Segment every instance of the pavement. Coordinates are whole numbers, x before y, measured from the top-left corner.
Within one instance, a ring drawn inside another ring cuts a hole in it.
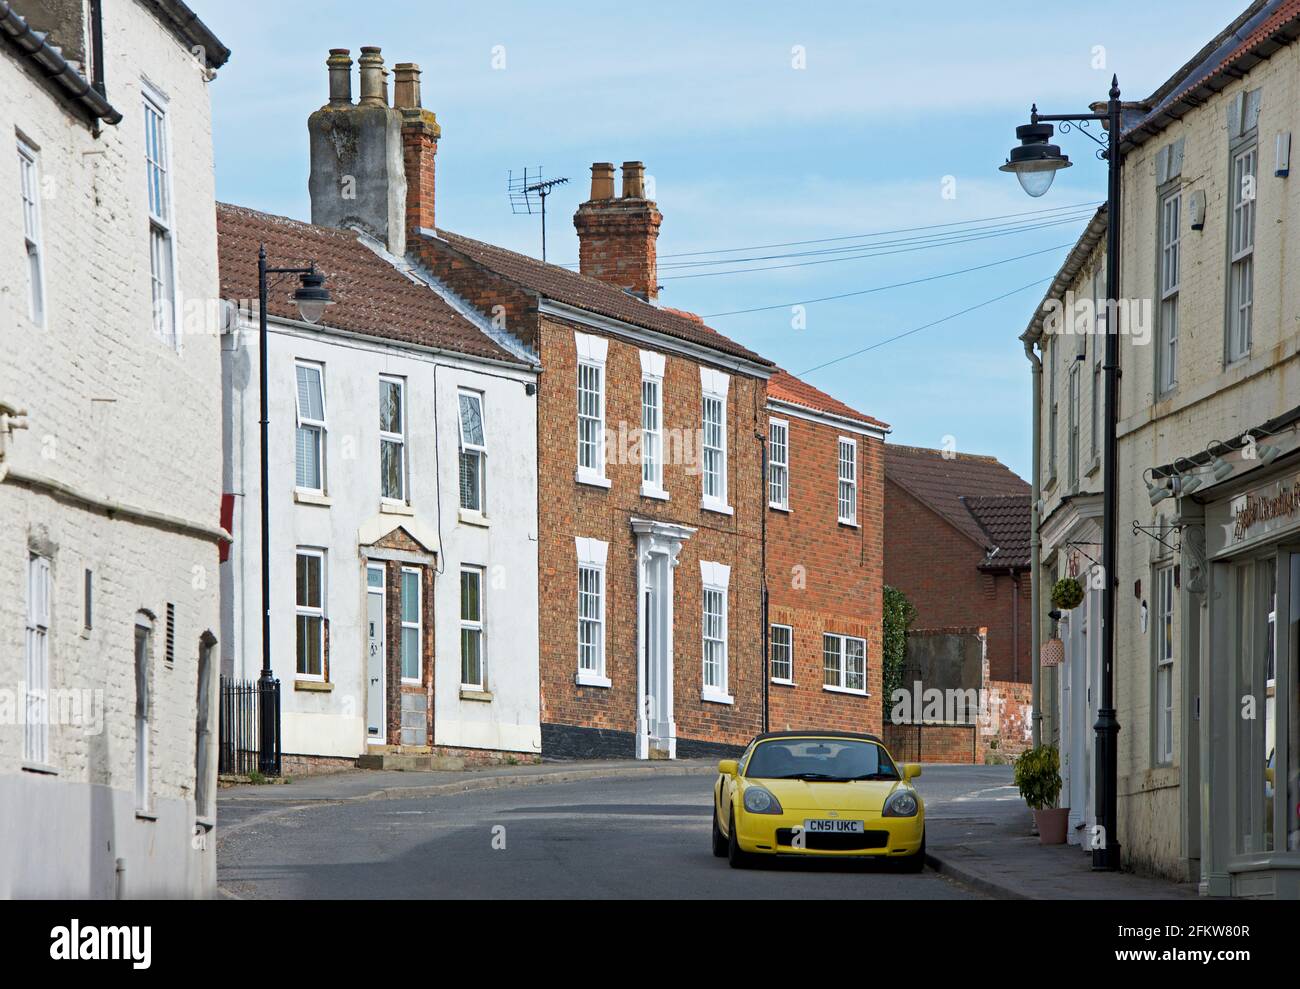
[[[1032,816],[1012,786],[1010,766],[928,765],[917,785],[926,802],[928,865],[920,876],[901,875],[878,864],[778,862],[764,869],[733,871],[707,849],[715,761],[612,762],[559,762],[455,772],[351,772],[302,778],[286,784],[236,786],[220,790],[217,827],[219,884],[226,897],[511,898],[613,898],[1140,899],[1196,898],[1195,887],[1125,874],[1092,873],[1089,857],[1076,846],[1041,846],[1031,832]]]

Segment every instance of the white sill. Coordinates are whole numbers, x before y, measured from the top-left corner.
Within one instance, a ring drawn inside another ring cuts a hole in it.
[[[45,764],[24,761],[21,765],[21,769],[23,772],[47,776],[58,776],[60,771],[55,767]]]
[[[491,527],[489,518],[480,512],[462,508],[458,510],[458,522],[465,524],[485,528]]]
[[[670,497],[667,491],[661,488],[648,486],[643,481],[640,492],[642,497],[665,501],[671,501]]]
[[[1085,472],[1085,476],[1091,476],[1097,473],[1101,466],[1101,462],[1099,457],[1094,457],[1090,465]]]
[[[787,687],[795,687],[798,685],[792,680],[777,678],[771,678],[771,683],[775,685]]]
[[[381,500],[380,509],[380,514],[385,514],[409,516],[415,516],[415,511],[408,503],[385,500]]]
[[[866,697],[870,696],[866,690],[860,690],[828,685],[823,685],[823,690],[827,692],[846,694],[855,696]]]
[[[322,493],[299,489],[295,489],[294,494],[294,501],[298,504],[323,507],[331,507],[333,503],[331,498]]]
[[[701,501],[701,509],[707,511],[713,512],[730,516],[734,515],[734,508],[720,502],[706,499]]]
[[[612,681],[607,677],[585,671],[580,671],[576,674],[575,683],[579,686],[585,686],[603,688],[608,688],[612,687]]]
[[[776,503],[769,502],[768,505],[769,509],[782,512],[791,515],[792,511],[788,506],[784,506]]]
[[[607,489],[611,488],[612,483],[608,478],[579,471],[575,476],[576,483]]]
[[[707,689],[701,693],[701,699],[705,702],[729,705],[734,705],[734,699],[731,695],[725,694]]]
[[[460,691],[460,699],[464,701],[469,701],[489,703],[493,701],[493,694],[479,687],[462,685]]]
[[[838,525],[855,529],[861,528],[858,522],[846,520],[846,519],[841,518],[837,520]]]

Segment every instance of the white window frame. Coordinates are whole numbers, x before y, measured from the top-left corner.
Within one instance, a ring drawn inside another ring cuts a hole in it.
[[[1182,195],[1181,188],[1175,188],[1161,197],[1159,204],[1159,225],[1160,237],[1158,266],[1159,288],[1159,346],[1157,362],[1158,371],[1157,388],[1161,396],[1177,387],[1179,332],[1179,297],[1181,277],[1181,243]]]
[[[49,639],[51,623],[52,585],[50,560],[34,553],[28,556],[28,582],[25,651],[25,708],[23,758],[25,764],[42,767],[50,764],[49,741]]]
[[[793,626],[773,622],[770,627],[769,636],[769,667],[772,682],[781,684],[790,685],[794,684],[793,674],[794,670],[793,663],[794,656],[793,643]],[[788,671],[788,676],[781,676],[776,672],[778,662],[776,654],[779,647],[783,647],[785,651],[784,663]],[[784,634],[785,643],[778,643],[776,633],[780,629]]]
[[[464,490],[461,480],[463,469],[458,471],[458,502],[461,510],[482,516],[486,514],[486,470],[487,456],[485,406],[485,394],[480,391],[461,388],[457,394],[457,409],[459,428],[459,455],[461,464],[468,458],[477,461],[477,488],[476,492],[477,506],[473,507],[465,505]],[[464,411],[464,403],[467,399],[477,403],[481,430],[481,443],[475,443],[466,434]]]
[[[864,638],[834,633],[823,633],[823,691],[867,696],[867,681],[868,663],[867,644]],[[849,687],[849,665],[848,649],[849,643],[856,643],[861,646],[862,660],[862,688]],[[827,665],[827,659],[831,652],[828,647],[833,641],[836,645],[834,652],[836,663],[834,668],[835,682],[826,682],[831,670]]]
[[[769,418],[768,456],[768,503],[770,508],[786,512],[790,512],[789,493],[789,422],[783,419]]]
[[[423,681],[424,662],[422,613],[423,607],[423,582],[421,569],[417,567],[402,567],[400,571],[398,591],[399,639],[399,668],[401,683],[411,685],[420,685]],[[406,631],[411,629],[415,630],[417,676],[408,677],[406,670]],[[413,622],[406,619],[404,608],[405,600],[404,585],[408,576],[414,577],[416,590],[415,609],[415,618]]]
[[[701,653],[702,700],[714,703],[735,704],[729,689],[729,594],[730,566],[721,563],[701,561]],[[710,684],[710,654],[712,650],[716,659],[717,675],[714,682]],[[721,633],[710,635],[710,618],[712,614],[720,625],[713,631]],[[709,607],[711,597],[720,605],[718,612],[711,612]]]
[[[1250,357],[1253,340],[1254,256],[1257,210],[1259,148],[1257,141],[1253,140],[1233,151],[1229,175],[1231,194],[1228,230],[1229,241],[1228,304],[1226,359],[1229,364]],[[1251,175],[1254,195],[1247,197],[1245,193],[1246,175]]]
[[[840,524],[857,527],[858,523],[858,446],[855,438],[840,436],[837,443],[837,504],[838,520]]]
[[[133,644],[133,671],[135,675],[135,714],[134,718],[135,734],[134,740],[135,754],[135,804],[137,814],[149,814],[152,809],[151,725],[152,703],[152,682],[153,622],[142,613],[137,613],[134,629]],[[141,636],[143,636],[144,654],[142,658],[139,653]]]
[[[301,469],[299,459],[301,448],[299,436],[295,434],[295,490],[323,496],[327,490],[326,461],[327,410],[325,388],[325,369],[323,363],[301,360],[295,360],[295,388],[297,427],[298,433],[309,432],[315,435],[316,464],[319,478],[318,487],[308,487],[300,483]],[[320,419],[305,414],[302,399],[302,384],[299,376],[304,371],[316,374],[319,389],[321,412]]]
[[[611,686],[606,667],[606,570],[608,542],[576,536],[578,606],[577,611],[577,665],[575,681],[578,685],[607,688]],[[583,616],[584,573],[593,581],[596,612],[595,616]],[[584,665],[584,627],[594,628],[595,634],[592,646],[595,652],[593,665]]]
[[[295,679],[304,681],[325,682],[325,654],[327,587],[326,554],[320,549],[298,546],[295,552],[294,584],[295,588],[295,619],[294,628],[295,650]],[[320,672],[305,671],[299,668],[300,649],[299,622],[303,617],[319,625],[319,653],[315,658]],[[298,599],[297,573],[299,561],[302,557],[318,560],[318,577],[317,587],[319,606],[304,604]]]
[[[141,91],[145,146],[146,203],[149,220],[149,241],[152,319],[155,334],[165,343],[179,352],[180,344],[174,211],[173,174],[170,133],[170,120],[166,98],[152,86],[142,81]]]
[[[391,432],[383,430],[383,412],[381,404],[379,422],[380,454],[379,460],[381,501],[388,504],[408,505],[410,500],[409,485],[409,462],[406,438],[407,426],[406,379],[399,376],[379,375],[381,400],[385,385],[397,385],[399,398],[398,409],[400,432]],[[384,492],[383,452],[385,445],[392,445],[397,447],[400,454],[400,463],[399,476],[402,489],[398,498]]]
[[[608,350],[608,340],[602,337],[575,332],[575,347],[577,356],[575,410],[577,428],[576,463],[576,480],[580,483],[609,488],[611,483],[606,475],[606,370]],[[583,414],[585,395],[594,395],[595,414]],[[594,435],[588,444],[583,441],[583,424],[588,422]],[[590,463],[583,464],[584,450],[588,450]]]
[[[17,140],[17,154],[20,178],[20,200],[23,216],[23,227],[29,282],[28,315],[32,322],[39,326],[45,326],[45,286],[41,207],[41,192],[39,154],[36,148],[19,136]]]
[[[1068,481],[1073,491],[1079,486],[1081,467],[1081,379],[1080,362],[1076,360],[1071,364],[1068,374],[1067,439],[1067,459]]]
[[[460,569],[459,600],[458,608],[460,636],[460,677],[462,690],[485,692],[487,683],[486,670],[485,592],[487,584],[485,568],[480,566],[462,565]],[[465,664],[464,635],[465,631],[478,631],[478,661],[479,683],[466,682],[465,674]],[[478,609],[477,618],[465,618],[464,613],[464,580],[467,575],[475,578],[478,583]]]
[[[670,500],[664,485],[665,470],[664,417],[664,376],[666,361],[664,355],[642,350],[640,354],[642,372],[641,381],[641,456],[642,471],[641,496],[664,500]]]
[[[728,418],[727,413],[730,376],[714,369],[701,367],[701,473],[702,495],[701,507],[705,510],[731,515],[735,510],[728,504],[729,492]],[[717,433],[716,442],[711,443],[709,438],[710,408],[717,409]],[[715,459],[716,469],[709,470],[710,455]]]
[[[1092,458],[1089,473],[1100,465],[1102,441],[1102,416],[1104,400],[1103,365],[1108,325],[1106,290],[1103,283],[1107,266],[1103,257],[1092,275],[1092,290],[1094,306],[1094,325],[1091,386],[1090,447]]]
[[[1171,765],[1173,761],[1173,745],[1174,605],[1175,594],[1173,565],[1166,565],[1157,570],[1155,583],[1156,591],[1155,638],[1155,760],[1158,765]]]

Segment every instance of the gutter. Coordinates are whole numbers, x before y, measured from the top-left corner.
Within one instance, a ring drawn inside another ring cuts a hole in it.
[[[101,120],[110,125],[117,125],[124,118],[93,85],[83,77],[77,69],[65,59],[58,48],[50,44],[45,33],[33,31],[26,22],[14,9],[10,0],[0,0],[0,35],[7,38],[38,66],[41,74],[57,85],[95,121]]]
[[[1040,480],[1042,361],[1035,353],[1033,340],[1022,336],[1026,358],[1031,363],[1032,389],[1032,462],[1030,540],[1031,635],[1030,645],[1032,716],[1032,742],[1035,748],[1041,744],[1042,726],[1042,694],[1040,651],[1041,645],[1041,614],[1040,593],[1041,579],[1040,534],[1041,495]]]

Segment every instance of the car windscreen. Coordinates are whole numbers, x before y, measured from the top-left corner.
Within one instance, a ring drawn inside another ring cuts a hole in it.
[[[791,738],[763,741],[755,748],[744,773],[749,778],[851,781],[872,780],[899,780],[898,771],[883,748],[873,741],[829,738]]]

